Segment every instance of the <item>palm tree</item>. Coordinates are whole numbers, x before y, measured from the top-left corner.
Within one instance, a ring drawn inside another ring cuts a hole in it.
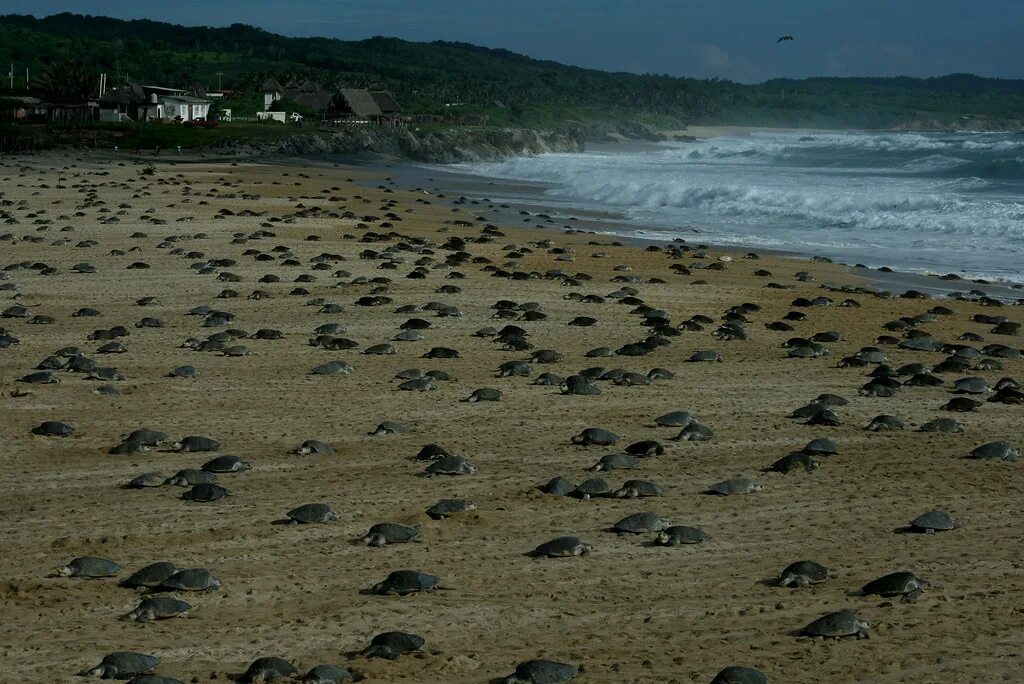
[[[51,61],[46,66],[40,76],[36,79],[35,86],[47,99],[59,101],[68,101],[81,102],[97,95],[98,83],[98,76],[88,72],[80,65],[73,63],[59,63]]]

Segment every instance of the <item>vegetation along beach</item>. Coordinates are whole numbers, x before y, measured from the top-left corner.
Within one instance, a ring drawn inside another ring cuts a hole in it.
[[[0,62],[16,61],[41,74],[24,89],[10,76],[0,96],[0,529],[3,541],[0,682],[79,682],[98,677],[147,684],[195,682],[635,683],[1018,682],[1024,668],[1021,451],[1024,421],[1022,81],[962,75],[914,78],[800,78],[779,61],[779,78],[739,81],[599,71],[462,43],[288,37],[241,24],[211,28],[67,15],[0,17]],[[778,50],[799,49],[803,34],[787,26],[764,40]]]

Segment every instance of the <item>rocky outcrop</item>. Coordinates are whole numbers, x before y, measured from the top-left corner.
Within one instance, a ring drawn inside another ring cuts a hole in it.
[[[450,163],[492,161],[514,157],[556,152],[577,152],[583,149],[582,141],[570,134],[522,129],[457,129],[426,132],[409,129],[393,129],[353,126],[335,131],[296,135],[271,142],[250,142],[245,144],[245,150],[233,145],[233,152],[260,154],[273,153],[290,156],[358,155],[365,154],[388,156],[432,163]]]

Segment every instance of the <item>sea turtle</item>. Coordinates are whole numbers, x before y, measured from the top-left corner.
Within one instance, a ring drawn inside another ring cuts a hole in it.
[[[127,489],[138,489],[164,486],[167,482],[167,477],[158,471],[152,471],[141,474],[122,486]]]
[[[710,684],[768,684],[768,677],[762,672],[754,668],[739,666],[729,666],[718,672]]]
[[[600,389],[589,380],[586,376],[580,374],[578,375],[572,375],[568,377],[561,383],[560,387],[563,395],[594,396],[600,394]]]
[[[229,491],[221,485],[210,483],[201,483],[193,485],[191,489],[182,494],[182,499],[199,503],[205,503],[215,501],[231,495]]]
[[[404,330],[391,338],[391,341],[408,342],[420,341],[424,339],[424,335],[417,330]]]
[[[951,418],[938,418],[921,425],[919,429],[920,432],[947,433],[962,433],[964,430],[964,425],[960,422]]]
[[[415,460],[436,460],[443,457],[452,455],[450,451],[444,446],[434,443],[423,445],[413,458]]]
[[[786,474],[795,469],[799,468],[803,468],[806,472],[810,472],[820,466],[819,462],[813,458],[812,454],[800,451],[796,451],[786,455],[764,468],[762,472],[778,472]]]
[[[866,431],[874,431],[872,432],[899,430],[904,428],[904,422],[897,417],[892,415],[883,414],[875,417],[870,422],[865,428]]]
[[[471,501],[463,499],[444,499],[439,501],[427,509],[426,514],[433,519],[437,520],[444,519],[455,514],[475,510],[476,506]]]
[[[213,484],[217,482],[216,474],[197,469],[182,469],[173,476],[166,480],[165,484],[174,486],[187,487],[199,484]]]
[[[868,638],[869,623],[857,617],[852,611],[841,611],[827,614],[810,623],[802,629],[802,634],[813,637],[830,638],[837,638],[855,635],[859,638]]]
[[[965,397],[959,396],[952,398],[939,409],[958,412],[973,412],[983,405],[981,402]]]
[[[103,679],[128,679],[135,675],[151,673],[160,665],[159,657],[133,652],[114,652],[104,656],[98,665],[78,673],[79,676],[99,677]]]
[[[295,450],[294,453],[302,455],[312,454],[323,455],[335,454],[335,450],[328,444],[319,440],[311,439],[303,441]]]
[[[655,440],[644,440],[628,445],[625,449],[626,454],[643,458],[651,457],[661,455],[665,453],[665,449],[663,445]]]
[[[590,469],[596,471],[604,471],[620,469],[630,469],[639,465],[640,461],[637,457],[624,453],[617,453],[604,456]]]
[[[866,595],[878,595],[886,597],[902,596],[904,601],[912,602],[918,598],[925,588],[929,587],[930,583],[917,577],[913,573],[902,571],[885,575],[866,584],[862,589],[862,593]]]
[[[58,384],[62,381],[51,371],[46,370],[30,373],[16,380],[19,382],[31,384]]]
[[[396,660],[399,656],[419,651],[426,642],[423,638],[414,634],[398,631],[392,631],[379,634],[373,637],[369,645],[359,653],[365,657],[380,657],[390,660]]]
[[[167,441],[167,435],[161,431],[144,428],[140,428],[132,432],[125,437],[126,441],[135,441],[147,446],[155,446]]]
[[[589,554],[593,549],[592,545],[584,543],[577,537],[573,536],[561,536],[553,539],[541,544],[534,549],[530,554],[536,557],[545,557],[550,558],[579,556]]]
[[[663,427],[685,427],[696,420],[693,415],[686,411],[674,411],[662,415],[654,419],[655,426]]]
[[[806,453],[818,455],[834,455],[839,453],[839,449],[837,443],[833,440],[829,438],[816,438],[811,440],[808,444],[803,447],[802,451]]]
[[[807,419],[804,424],[811,425],[837,426],[841,424],[838,414],[829,407],[821,404],[821,408]]]
[[[939,531],[946,531],[954,529],[958,526],[953,520],[949,514],[941,510],[935,510],[924,513],[910,522],[910,529],[913,531],[926,533],[930,534]]]
[[[111,560],[95,557],[86,556],[76,558],[64,565],[57,566],[55,574],[62,577],[74,577],[87,579],[116,576],[120,571],[120,566]]]
[[[975,448],[968,454],[967,458],[972,459],[990,459],[1008,461],[1016,461],[1019,456],[1019,451],[1011,446],[1008,442],[1001,441],[988,443]]]
[[[744,477],[738,477],[725,480],[711,485],[706,491],[706,493],[726,496],[731,495],[737,495],[753,493],[762,491],[762,486]]]
[[[188,436],[173,444],[173,450],[181,452],[199,452],[214,451],[220,449],[220,444],[217,440],[203,436]]]
[[[702,442],[711,441],[714,437],[714,433],[711,428],[694,420],[685,426],[675,437],[671,438],[674,441],[685,441]]]
[[[382,595],[397,595],[402,596],[420,592],[443,588],[439,577],[412,570],[398,570],[390,573],[385,580],[374,585],[369,589],[370,593]]]
[[[534,382],[533,384],[540,386],[561,386],[565,381],[565,379],[558,375],[548,372],[540,374]]]
[[[103,396],[117,397],[121,395],[121,391],[112,385],[101,385],[93,389],[91,393]]]
[[[823,582],[829,578],[829,570],[824,566],[813,561],[803,560],[789,564],[781,573],[776,584],[781,587],[802,587]]]
[[[322,503],[311,503],[302,505],[287,512],[286,515],[291,524],[299,524],[322,523],[336,521],[340,520],[340,516],[334,511],[330,505]]]
[[[439,389],[436,383],[426,378],[414,378],[406,381],[398,385],[398,390],[409,391],[433,391]]]
[[[532,371],[530,365],[525,362],[517,360],[511,360],[501,364],[498,369],[498,377],[508,377],[512,376],[525,377],[530,375]]]
[[[393,434],[404,434],[411,431],[409,427],[401,423],[393,421],[382,421],[370,434],[373,436],[379,436]]]
[[[167,377],[176,378],[194,378],[199,376],[199,372],[195,367],[188,365],[176,367],[169,371]]]
[[[514,673],[504,679],[504,684],[559,684],[573,679],[581,672],[582,668],[569,664],[555,661],[539,659],[523,661],[517,665]]]
[[[968,377],[955,380],[953,387],[953,391],[958,394],[984,394],[990,391],[986,381],[982,378],[978,377]]]
[[[620,437],[610,431],[599,428],[586,428],[580,433],[571,438],[571,443],[574,444],[584,446],[596,445],[605,446],[613,445],[619,441]]]
[[[575,485],[568,479],[562,476],[556,476],[540,487],[541,491],[556,496],[565,496],[570,494],[575,489]]]
[[[368,546],[379,547],[388,544],[402,543],[417,540],[419,532],[418,528],[394,523],[380,523],[372,525],[367,533],[361,538]]]
[[[274,656],[256,658],[238,680],[246,683],[269,682],[296,677],[299,673],[295,666],[282,658]]]
[[[188,591],[195,592],[202,591],[207,592],[216,591],[221,585],[220,580],[212,576],[207,569],[199,568],[192,568],[190,569],[180,569],[159,583],[154,589],[158,591]]]
[[[502,395],[500,390],[492,388],[480,388],[473,391],[467,399],[465,399],[466,402],[499,401]]]
[[[332,361],[314,367],[310,370],[310,374],[317,375],[333,375],[342,374],[346,375],[352,373],[354,369],[347,361]]]
[[[590,478],[581,483],[572,491],[570,495],[583,500],[588,500],[593,497],[607,495],[611,491],[609,486],[606,481],[600,478]]]
[[[251,470],[252,468],[251,464],[234,455],[222,455],[208,461],[201,466],[202,471],[217,473],[230,473]]]
[[[123,619],[141,622],[185,616],[192,607],[186,602],[168,596],[155,596],[143,599],[134,610],[125,615]]]
[[[663,496],[665,492],[664,488],[652,482],[634,479],[625,481],[622,486],[611,495],[617,498],[635,498],[653,496]]]
[[[168,677],[150,674],[136,675],[128,681],[128,684],[184,684],[181,680],[172,677]]]
[[[662,546],[674,546],[684,544],[695,544],[703,542],[710,538],[703,530],[693,527],[677,525],[668,527],[659,533],[655,539],[654,544]]]
[[[687,360],[690,362],[720,362],[724,361],[723,357],[717,351],[711,350],[700,350],[693,353]]]
[[[170,562],[163,561],[149,564],[140,569],[121,582],[120,586],[128,588],[141,588],[145,587],[150,588],[158,586],[164,581],[173,575],[177,570],[174,564]]]
[[[471,474],[476,472],[476,467],[461,456],[447,455],[440,458],[429,464],[422,474],[425,476],[442,475],[456,475]]]
[[[423,354],[421,358],[440,358],[444,359],[459,358],[459,351],[445,347],[434,347],[424,354]]]
[[[321,664],[312,668],[303,676],[301,681],[305,684],[341,684],[347,681],[356,681],[356,676],[348,670],[339,666],[328,664]]]
[[[74,433],[74,427],[58,421],[45,421],[31,430],[32,434],[40,436],[67,437]]]
[[[640,512],[632,514],[621,519],[612,525],[612,530],[620,534],[625,533],[639,534],[645,532],[661,532],[669,527],[669,523],[653,513],[649,512]]]

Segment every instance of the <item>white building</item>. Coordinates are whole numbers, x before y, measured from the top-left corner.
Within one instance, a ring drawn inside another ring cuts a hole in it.
[[[208,118],[211,104],[210,100],[184,95],[162,96],[160,103],[163,108],[163,118],[184,122]]]

